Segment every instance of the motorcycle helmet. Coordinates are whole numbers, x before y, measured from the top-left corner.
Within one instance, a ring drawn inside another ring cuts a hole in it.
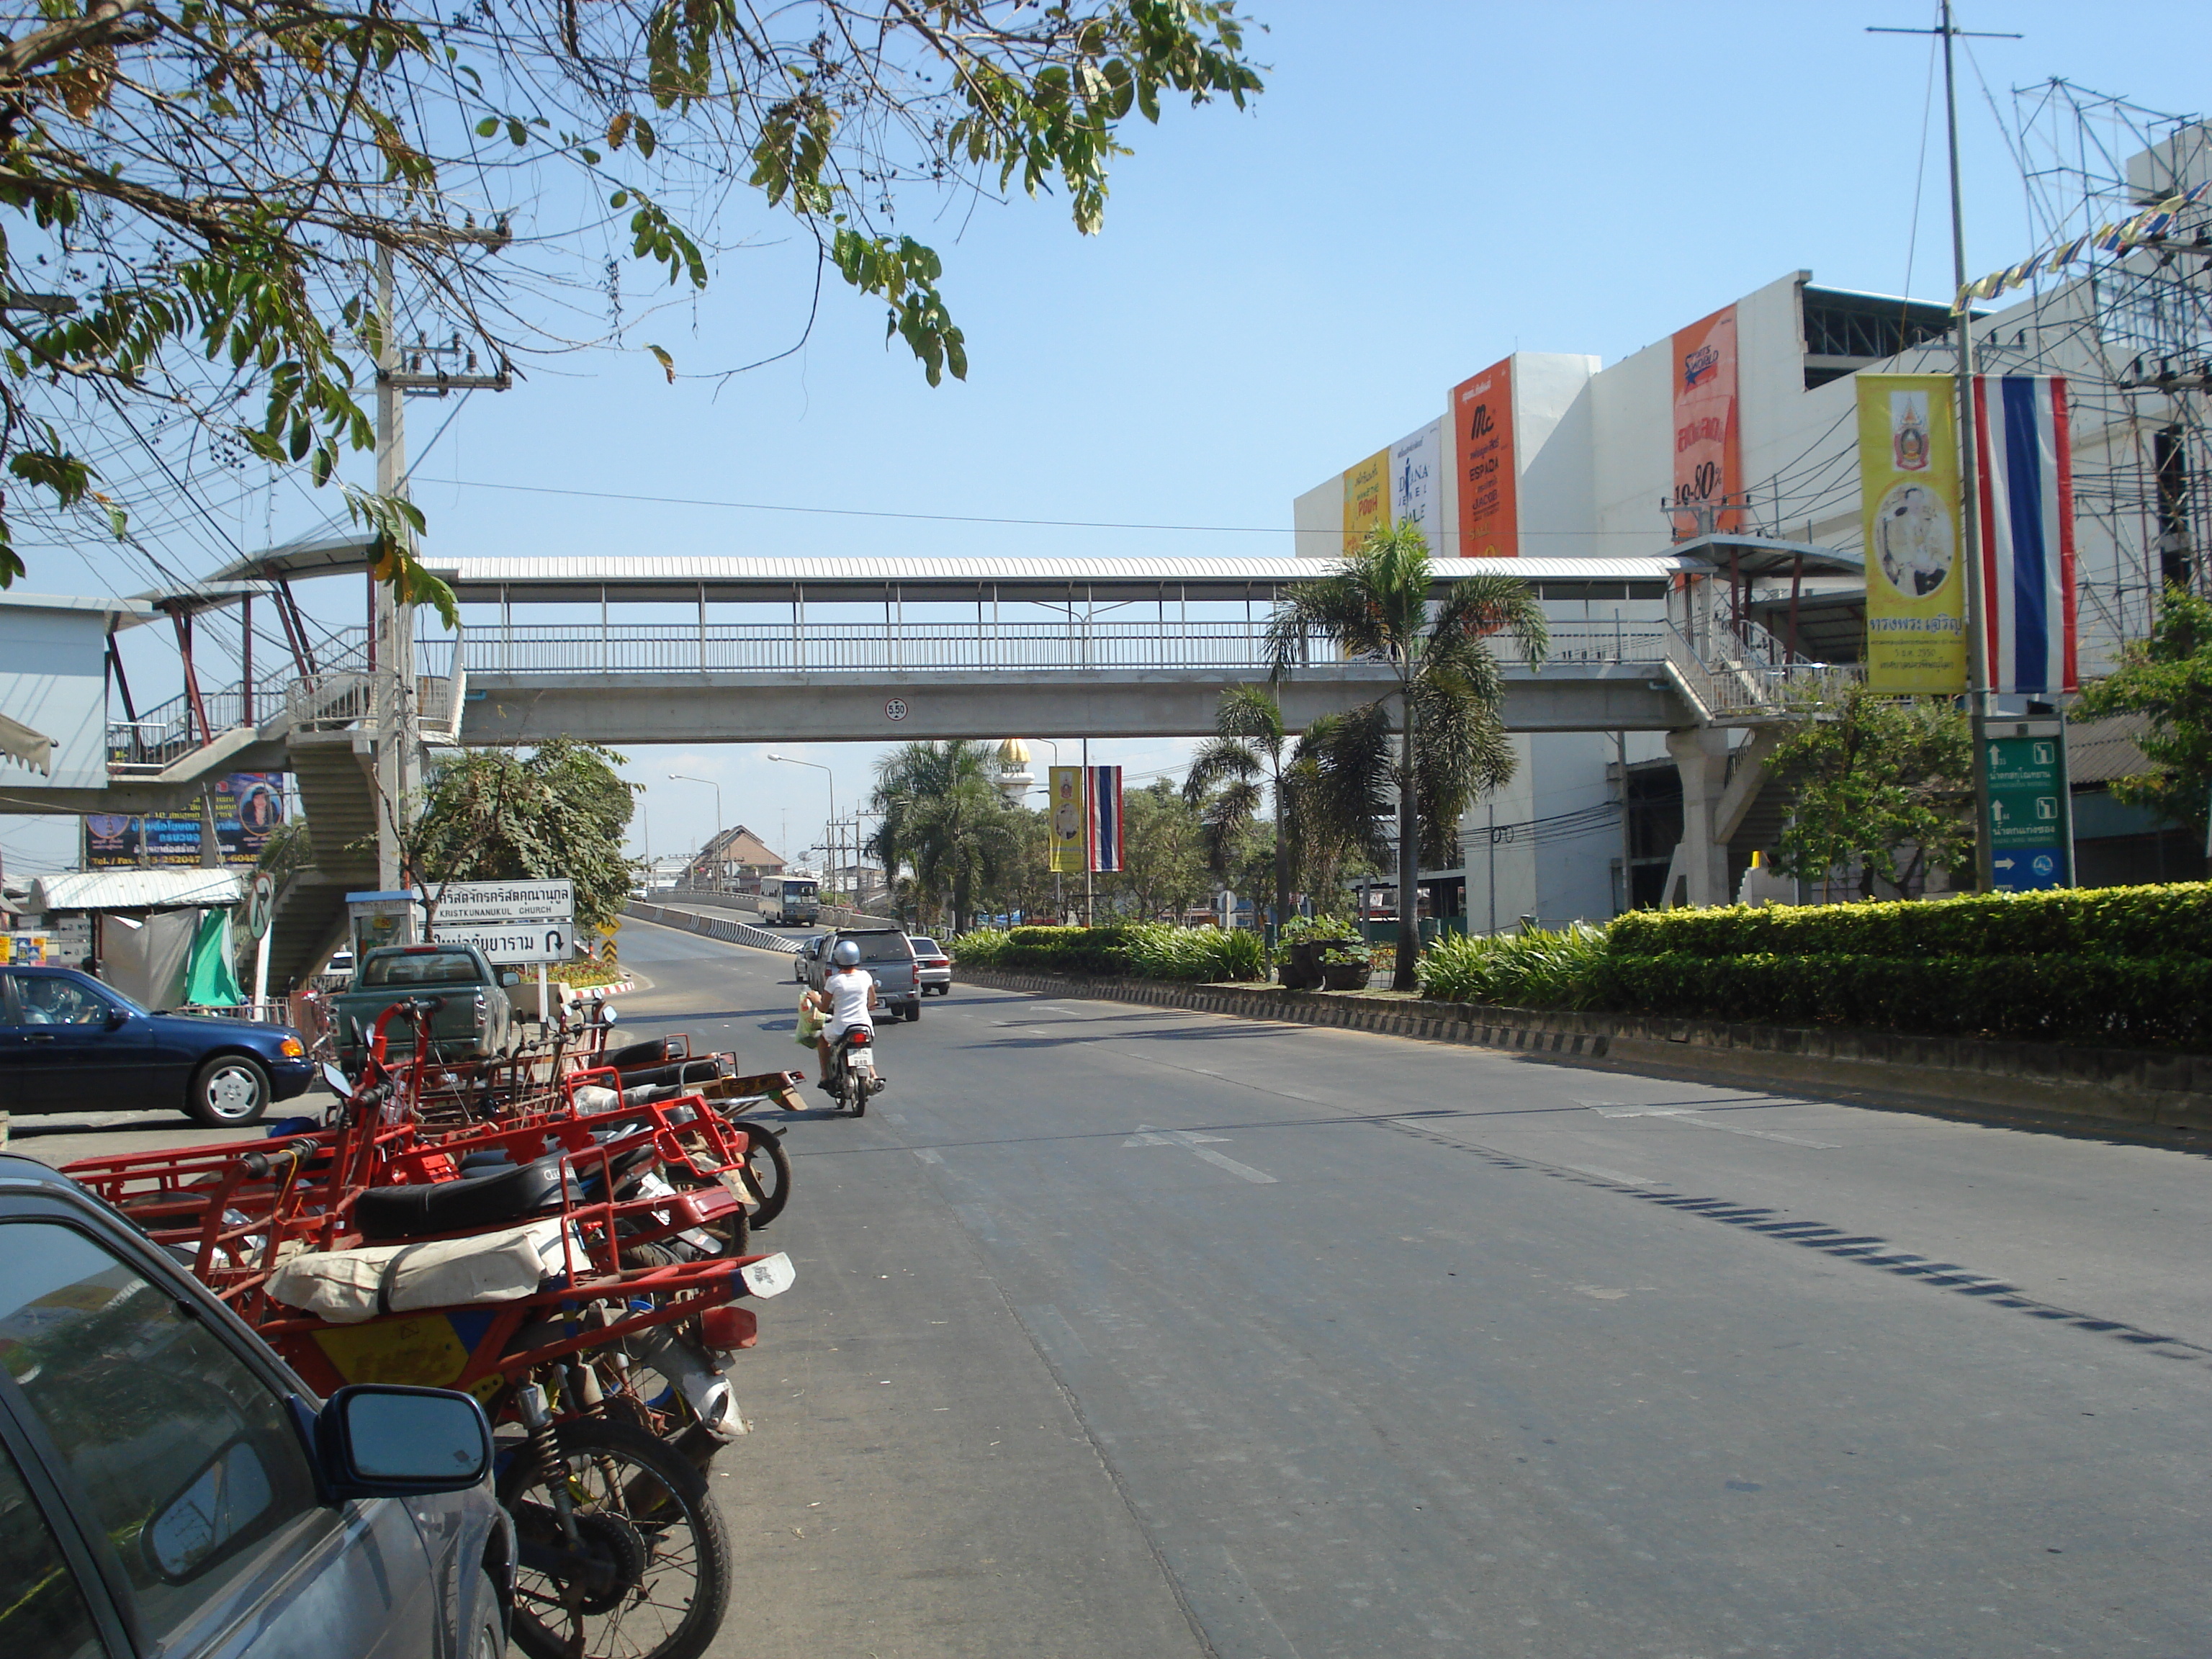
[[[851,968],[858,965],[860,959],[860,952],[857,943],[848,939],[839,942],[833,947],[832,962],[841,968]]]

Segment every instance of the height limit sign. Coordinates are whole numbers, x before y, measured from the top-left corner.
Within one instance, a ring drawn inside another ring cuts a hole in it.
[[[440,894],[430,931],[436,943],[474,945],[495,965],[519,965],[566,961],[572,953],[574,938],[573,884],[568,880],[448,883]]]

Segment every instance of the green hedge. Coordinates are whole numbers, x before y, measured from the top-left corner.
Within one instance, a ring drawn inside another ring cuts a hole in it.
[[[1607,952],[1595,963],[1585,1006],[1620,1012],[1779,1024],[1838,1024],[1933,1035],[1979,1035],[2117,1047],[2185,1047],[2201,1049],[2212,1042],[2212,962],[2201,956],[2129,957],[2100,954],[1994,956],[1975,959],[1823,953],[1716,957],[1683,951],[1641,956]]]
[[[1135,923],[1089,928],[1030,927],[1004,931],[978,930],[952,939],[949,947],[955,962],[971,966],[1110,977],[1132,976],[1171,980],[1213,981],[1257,979],[1267,971],[1266,951],[1257,934],[1206,927],[1185,928],[1163,923]]]
[[[1608,954],[1638,957],[1670,955],[1712,958],[1833,955],[1887,958],[1940,957],[1982,959],[2017,957],[2069,956],[2151,958],[2188,957],[2212,952],[2212,883],[2063,890],[2031,894],[1970,896],[1923,902],[1638,911],[1618,917],[1607,929]]]
[[[1117,925],[1090,928],[1077,927],[1019,927],[1006,931],[977,930],[952,939],[950,949],[955,961],[971,965],[1118,977],[1129,972],[1124,949],[1126,929]]]

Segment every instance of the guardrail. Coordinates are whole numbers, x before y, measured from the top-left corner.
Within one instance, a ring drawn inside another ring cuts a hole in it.
[[[800,943],[729,918],[703,916],[691,911],[632,900],[624,905],[624,914],[639,919],[755,948],[797,956]]]

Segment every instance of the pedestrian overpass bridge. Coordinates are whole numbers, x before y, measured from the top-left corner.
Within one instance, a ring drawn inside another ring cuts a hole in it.
[[[1279,557],[1129,559],[613,556],[465,559],[441,568],[464,606],[461,633],[417,641],[417,673],[451,690],[449,738],[467,744],[521,743],[559,732],[604,742],[872,741],[1002,735],[1047,738],[1196,736],[1212,732],[1221,686],[1270,674],[1266,625],[1283,588],[1318,574],[1315,561]],[[1506,720],[1515,732],[1660,731],[1752,718],[1775,707],[1792,675],[1815,666],[1711,645],[1719,634],[1698,604],[1723,568],[1712,557],[1680,552],[1655,557],[1439,561],[1437,592],[1480,571],[1528,580],[1551,616],[1552,646],[1541,663],[1525,662],[1503,641]],[[1319,638],[1307,641],[1281,694],[1292,726],[1369,701],[1390,682],[1383,665],[1348,660]],[[228,580],[302,576],[355,563],[347,542],[220,573]],[[343,653],[354,672],[365,672],[367,641],[354,635]]]
[[[290,547],[244,560],[197,585],[118,603],[108,628],[167,618],[175,625],[186,692],[154,708],[135,708],[114,652],[90,662],[92,692],[109,696],[106,750],[70,779],[0,778],[0,813],[187,811],[223,773],[282,769],[295,774],[315,843],[313,865],[293,880],[329,890],[279,911],[319,916],[344,888],[380,884],[379,756],[431,746],[524,744],[561,734],[615,744],[901,740],[960,738],[1162,738],[1210,734],[1223,687],[1270,676],[1267,622],[1285,587],[1327,572],[1316,561],[1281,557],[1158,558],[514,557],[430,562],[462,603],[460,630],[413,637],[391,617],[336,633],[312,629],[294,597],[294,583],[364,570],[368,547],[354,538]],[[1500,639],[1504,723],[1513,732],[1664,732],[1685,770],[1686,800],[1713,806],[1711,842],[1756,793],[1756,769],[1727,728],[1771,724],[1798,686],[1836,671],[1800,659],[1750,617],[1751,582],[1788,574],[1793,629],[1800,580],[1859,574],[1856,556],[1747,536],[1713,536],[1652,557],[1437,561],[1435,593],[1480,572],[1527,581],[1547,612],[1551,646],[1537,662]],[[220,684],[193,658],[192,617],[258,601],[275,605],[291,656],[277,668]],[[1279,694],[1291,727],[1374,700],[1393,683],[1386,665],[1351,659],[1318,636],[1305,640]]]

